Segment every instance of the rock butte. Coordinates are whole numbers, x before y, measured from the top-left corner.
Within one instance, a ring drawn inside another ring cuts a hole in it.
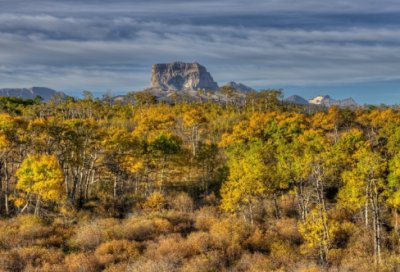
[[[205,67],[197,63],[193,63],[173,62],[175,63],[156,64],[152,66],[152,72],[151,83],[150,88],[154,88],[168,90],[187,90],[194,91],[198,89],[202,89],[215,91],[218,90],[218,84],[214,81],[212,77]]]

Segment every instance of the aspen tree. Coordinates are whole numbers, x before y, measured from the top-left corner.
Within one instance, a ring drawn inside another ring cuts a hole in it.
[[[382,159],[378,153],[370,151],[368,148],[362,148],[353,156],[358,160],[356,167],[351,170],[344,171],[342,175],[344,186],[340,189],[338,198],[339,198],[341,204],[351,209],[356,210],[365,206],[372,212],[372,223],[374,238],[374,257],[375,263],[378,267],[381,262],[382,225],[381,218],[381,209],[384,202],[382,192],[387,186],[384,178],[384,174],[386,170],[386,162]]]
[[[43,202],[48,201],[58,204],[63,204],[65,198],[65,194],[62,185],[61,185],[64,179],[63,172],[54,155],[42,155],[40,156],[28,156],[28,158],[24,160],[16,174],[18,178],[17,190],[18,189],[24,192],[19,199],[16,200],[16,206],[23,206],[21,212],[24,212],[29,206],[31,204],[35,203],[34,215],[40,215]]]

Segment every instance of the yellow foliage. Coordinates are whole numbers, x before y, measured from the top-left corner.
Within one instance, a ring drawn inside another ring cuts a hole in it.
[[[65,194],[64,189],[61,185],[64,179],[63,171],[59,165],[55,156],[54,155],[30,156],[24,160],[17,172],[18,182],[16,188],[25,192],[26,194],[23,200],[19,199],[15,202],[20,205],[32,201],[31,196],[32,195],[37,197],[36,201],[50,201],[61,204],[65,201]]]
[[[336,222],[332,221],[328,221],[327,214],[320,205],[318,205],[308,214],[304,223],[299,223],[299,230],[307,244],[303,248],[303,253],[310,253],[310,249],[311,250],[317,250],[317,254],[321,254],[321,259],[327,261],[330,247],[331,248],[334,239],[334,235],[340,225]]]
[[[190,126],[190,127],[196,125],[206,122],[206,120],[205,118],[199,110],[194,109],[184,114],[183,120],[185,121],[185,125]]]
[[[221,248],[227,248],[232,245],[238,245],[242,244],[251,233],[251,227],[247,223],[242,220],[232,217],[228,218],[228,219],[215,223],[212,227],[210,231],[216,245]]]
[[[167,203],[165,198],[164,195],[157,191],[154,191],[148,198],[144,204],[143,203],[143,208],[146,209],[148,209],[154,211],[160,211],[166,204]]]

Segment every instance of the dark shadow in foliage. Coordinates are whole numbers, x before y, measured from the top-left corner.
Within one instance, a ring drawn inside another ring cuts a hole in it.
[[[0,96],[0,110],[5,113],[8,113],[12,115],[19,115],[22,113],[22,109],[27,106],[36,104],[34,100],[30,99],[23,99],[18,97]]]

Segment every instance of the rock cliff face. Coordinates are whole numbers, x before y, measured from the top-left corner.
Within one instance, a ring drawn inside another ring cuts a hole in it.
[[[235,89],[240,91],[244,93],[249,93],[255,91],[255,90],[250,87],[247,86],[243,84],[238,82],[238,83],[232,81],[223,86],[227,86]]]
[[[198,89],[202,89],[215,91],[218,90],[218,86],[204,66],[197,63],[193,63],[173,62],[175,63],[163,64],[156,64],[152,66],[152,71],[151,84],[150,88],[162,89],[167,90],[189,90],[193,91]]]
[[[6,96],[19,97],[25,99],[33,99],[37,94],[41,97],[46,101],[50,100],[51,96],[51,95],[55,95],[58,93],[57,92],[51,89],[42,87],[33,87],[28,89],[26,88],[8,88],[0,89],[0,96]]]

